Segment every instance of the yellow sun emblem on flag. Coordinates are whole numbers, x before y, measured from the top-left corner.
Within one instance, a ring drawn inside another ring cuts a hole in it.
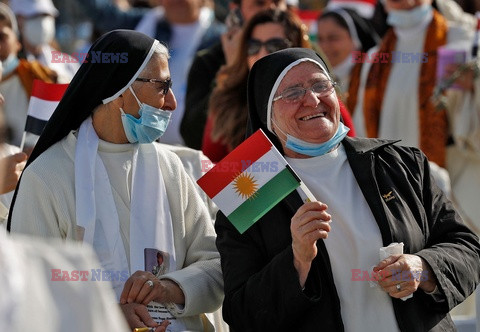
[[[252,196],[255,194],[258,189],[258,185],[254,177],[250,174],[246,173],[241,174],[235,178],[234,182],[234,186],[236,193],[240,195],[245,199],[249,198],[253,198]]]

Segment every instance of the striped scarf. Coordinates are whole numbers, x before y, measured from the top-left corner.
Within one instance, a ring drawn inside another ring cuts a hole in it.
[[[432,21],[428,27],[424,47],[424,52],[428,54],[428,61],[421,65],[419,84],[419,108],[420,148],[427,156],[432,161],[443,167],[445,166],[445,151],[448,134],[448,125],[445,111],[437,111],[431,100],[436,81],[437,49],[447,43],[447,21],[435,10]],[[373,63],[369,72],[366,82],[363,107],[366,129],[368,137],[378,137],[378,129],[381,110],[389,76],[392,65],[392,60],[387,63]],[[395,49],[397,38],[392,28],[386,34],[379,48],[378,52],[392,54]]]

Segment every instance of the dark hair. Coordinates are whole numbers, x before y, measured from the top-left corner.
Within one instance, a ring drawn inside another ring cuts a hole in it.
[[[251,18],[243,30],[238,51],[234,62],[229,66],[223,65],[217,74],[216,79],[217,85],[213,91],[210,99],[208,112],[213,118],[212,141],[220,141],[227,146],[230,150],[234,148],[244,140],[248,113],[247,106],[247,81],[249,70],[247,60],[247,45],[254,29],[259,25],[270,23],[275,23],[282,26],[287,39],[292,43],[292,47],[301,47],[310,48],[311,46],[306,27],[294,12],[288,10],[272,9],[268,9],[259,12]]]

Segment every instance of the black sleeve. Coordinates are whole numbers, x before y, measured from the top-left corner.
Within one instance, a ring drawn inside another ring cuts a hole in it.
[[[429,219],[426,248],[416,253],[429,263],[437,280],[437,286],[441,292],[441,296],[427,295],[429,304],[440,310],[450,310],[463,301],[474,291],[480,280],[480,246],[478,238],[463,222],[460,216],[456,211],[451,201],[447,198],[431,176],[428,162],[423,153],[418,152],[418,157],[424,170],[423,187],[424,206]]]
[[[236,331],[285,331],[303,318],[306,311],[320,300],[319,293],[309,286],[313,283],[308,278],[306,284],[310,291],[302,291],[297,273],[293,264],[293,252],[290,244],[281,250],[272,258],[267,257],[260,237],[253,227],[241,235],[231,224],[223,214],[219,211],[215,225],[217,236],[217,247],[220,253],[224,282],[225,297],[223,307],[223,316],[226,322]]]

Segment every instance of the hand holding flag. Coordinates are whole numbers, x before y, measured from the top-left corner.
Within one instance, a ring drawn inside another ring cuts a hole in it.
[[[228,218],[240,233],[244,232],[291,192],[301,185],[310,201],[315,201],[314,197],[291,168],[283,157],[262,130],[258,130],[235,149],[202,177],[197,182],[198,184]]]
[[[59,84],[47,83],[40,80],[36,79],[33,84],[32,92],[29,104],[25,129],[20,148],[22,150],[25,143],[26,135],[27,132],[35,135],[40,136],[46,124],[53,113],[69,84]]]

